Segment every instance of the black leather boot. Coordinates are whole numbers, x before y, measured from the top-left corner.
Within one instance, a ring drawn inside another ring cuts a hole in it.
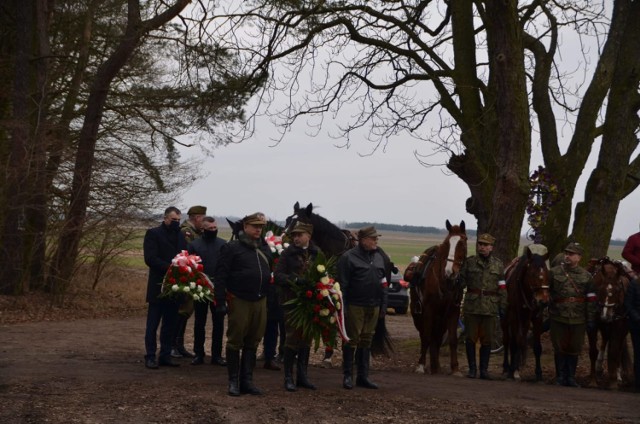
[[[578,357],[577,355],[566,355],[566,367],[567,373],[566,386],[571,387],[580,387],[575,378],[576,374],[577,367]]]
[[[353,368],[354,352],[352,347],[347,344],[343,344],[342,350],[343,352],[343,387],[349,390],[353,388],[353,383],[352,378],[353,372]]]
[[[242,351],[240,375],[240,392],[245,394],[258,395],[263,395],[262,391],[257,388],[253,383],[253,372],[256,362],[256,351],[251,349],[243,349]]]
[[[308,366],[310,351],[310,347],[306,347],[298,350],[297,372],[296,381],[297,386],[309,389],[316,390],[316,386],[308,380]]]
[[[358,348],[356,351],[357,373],[356,384],[357,386],[372,389],[378,389],[378,386],[376,384],[369,380],[370,356],[370,349],[366,348]]]
[[[565,356],[559,353],[555,353],[554,358],[556,370],[556,385],[566,385],[566,381],[565,362]]]
[[[228,390],[228,394],[232,396],[240,396],[239,380],[240,360],[240,352],[237,350],[231,349],[227,347],[226,350],[227,364],[229,380]]]
[[[296,352],[295,350],[289,348],[285,348],[284,353],[284,361],[283,365],[284,369],[284,386],[287,391],[293,392],[297,390],[295,385],[293,381],[293,365],[295,360]]]
[[[488,370],[489,360],[491,352],[491,345],[481,345],[479,352],[480,354],[480,378],[486,380],[491,380]]]
[[[469,378],[477,378],[476,352],[475,343],[468,340],[465,342],[466,354],[469,368],[467,376]]]
[[[195,358],[194,354],[186,350],[184,346],[184,337],[189,316],[180,314],[176,326],[176,334],[174,339],[174,343],[171,355],[175,357]]]

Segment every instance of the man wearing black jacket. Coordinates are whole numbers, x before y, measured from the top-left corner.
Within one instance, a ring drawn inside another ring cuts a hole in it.
[[[150,369],[157,369],[158,365],[175,367],[179,365],[171,361],[171,345],[178,317],[179,301],[174,298],[160,298],[161,288],[164,277],[171,264],[173,258],[179,253],[187,248],[186,240],[180,231],[180,220],[181,214],[180,210],[174,207],[170,207],[165,210],[163,221],[159,226],[147,230],[143,241],[144,260],[149,269],[146,297],[148,308],[145,337],[145,366]],[[161,322],[160,339],[160,350],[159,361],[156,361],[157,337],[157,330]]]
[[[213,325],[211,357],[211,363],[215,365],[226,366],[226,362],[222,356],[222,347],[224,328],[224,313],[216,313],[215,303],[207,301],[205,302],[195,302],[194,307],[195,312],[194,335],[194,347],[195,357],[192,362],[193,365],[199,365],[204,363],[205,351],[204,346],[208,311],[211,311]],[[203,217],[203,230],[201,236],[193,240],[188,247],[189,253],[197,255],[201,258],[204,272],[208,277],[213,278],[214,272],[220,253],[221,248],[226,244],[225,240],[218,237],[218,228],[214,217],[209,216]]]
[[[384,314],[386,310],[388,291],[384,258],[377,246],[379,235],[374,227],[370,226],[359,230],[358,235],[359,244],[342,255],[337,265],[338,281],[342,289],[345,308],[345,324],[349,342],[343,344],[343,388],[348,389],[353,389],[352,375],[354,356],[353,348],[356,348],[357,376],[356,385],[362,387],[373,389],[378,389],[377,385],[369,380],[369,372],[371,344],[380,313]]]
[[[228,310],[228,319],[226,356],[229,378],[228,394],[232,396],[238,396],[242,393],[257,395],[263,394],[253,383],[253,371],[255,367],[257,347],[265,331],[266,321],[266,295],[271,276],[272,255],[268,245],[262,242],[261,234],[266,221],[264,214],[254,213],[243,218],[243,230],[239,235],[239,240],[231,241],[222,247],[214,277],[216,308],[219,313]]]

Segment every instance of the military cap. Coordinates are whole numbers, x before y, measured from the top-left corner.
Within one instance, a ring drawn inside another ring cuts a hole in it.
[[[300,233],[305,232],[311,235],[312,235],[313,231],[313,225],[308,223],[302,223],[304,222],[297,221],[294,227],[290,232],[293,234],[294,233]]]
[[[189,215],[206,215],[207,209],[205,206],[193,206],[191,207],[190,207],[187,213]]]
[[[492,245],[495,243],[496,239],[491,234],[487,233],[482,233],[484,234],[479,235],[477,241],[479,243],[484,243]]]
[[[584,250],[583,246],[576,242],[573,242],[568,244],[564,251],[578,254],[582,256],[584,254]]]
[[[256,213],[249,215],[245,216],[242,220],[244,224],[255,225],[266,225],[266,219],[264,214],[260,212],[256,212]]]
[[[357,235],[358,239],[368,238],[370,237],[374,238],[376,237],[380,237],[381,235],[377,233],[377,231],[374,226],[369,226],[363,228],[358,231]]]

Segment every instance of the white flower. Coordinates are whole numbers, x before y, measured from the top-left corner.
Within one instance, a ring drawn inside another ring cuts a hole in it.
[[[319,311],[319,315],[322,316],[328,316],[330,312],[329,309],[324,308]]]
[[[321,278],[320,277],[320,282],[325,285],[329,284],[330,280],[329,277],[325,276]]]
[[[203,289],[202,286],[197,286],[197,290],[198,292],[202,292]]]
[[[197,301],[200,299],[199,295],[197,294],[193,294],[193,299]]]
[[[171,286],[171,290],[174,292],[178,291],[179,290],[179,286],[176,284],[175,284]]]
[[[195,290],[196,288],[196,283],[194,282],[190,282],[190,284],[189,285],[192,290]]]
[[[188,286],[184,286],[183,291],[187,293],[191,292],[190,291],[190,287]]]
[[[317,271],[321,273],[324,273],[326,269],[324,265],[321,264],[317,266]]]
[[[210,291],[207,287],[204,291],[205,295],[208,295],[206,296],[210,295],[211,292]]]
[[[273,248],[275,245],[276,244],[272,241],[268,241],[267,243],[270,248]]]
[[[333,316],[331,317],[330,318],[330,323],[332,324],[336,322],[336,318]]]
[[[276,248],[274,246],[270,246],[270,249],[272,253],[276,253]]]
[[[340,284],[337,282],[336,281],[333,285],[333,289],[337,292],[340,292]]]
[[[337,294],[333,294],[333,296],[332,296],[334,300],[339,300],[340,296]]]
[[[326,289],[324,289],[320,291],[321,295],[324,297],[328,297],[329,295],[329,291]]]
[[[342,309],[340,308],[342,307],[340,302],[336,302],[335,307],[338,310]]]
[[[288,243],[284,243],[284,248],[288,248],[290,244]]]

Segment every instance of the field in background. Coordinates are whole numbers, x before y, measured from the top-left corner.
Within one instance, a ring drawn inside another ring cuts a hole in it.
[[[426,249],[442,242],[445,235],[437,234],[422,234],[388,231],[379,231],[382,235],[378,245],[384,249],[401,272],[406,268],[413,256],[418,256]],[[140,237],[130,243],[132,248],[132,252],[119,258],[118,263],[119,266],[128,267],[139,269],[146,269],[142,255],[142,247],[144,232],[141,230]],[[613,259],[621,259],[622,246],[616,245],[610,246],[608,254]],[[226,223],[221,224],[219,230],[219,236],[228,241],[232,233]],[[475,237],[469,240],[468,251],[468,255],[475,255]],[[519,252],[522,252],[522,247],[531,243],[526,239],[522,238],[520,242],[520,247]],[[506,259],[501,257],[506,262],[513,258]]]

